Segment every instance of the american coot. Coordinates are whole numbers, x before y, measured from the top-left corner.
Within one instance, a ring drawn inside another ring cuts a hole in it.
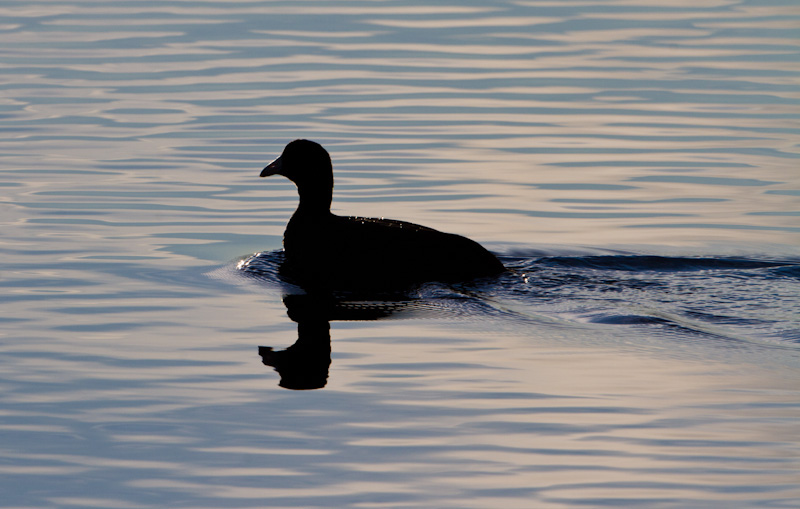
[[[281,156],[264,168],[259,176],[283,175],[297,185],[300,202],[289,222],[284,233],[285,273],[302,286],[330,290],[394,290],[408,288],[427,281],[458,282],[499,274],[505,270],[501,262],[479,244],[465,237],[402,221],[380,218],[338,216],[330,212],[333,186],[332,162],[328,153],[320,144],[307,140],[294,140],[286,146]]]

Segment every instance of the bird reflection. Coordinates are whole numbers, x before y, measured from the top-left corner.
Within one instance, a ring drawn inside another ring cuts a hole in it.
[[[287,308],[289,318],[297,323],[298,339],[294,344],[284,350],[276,351],[270,346],[259,346],[259,351],[263,364],[273,367],[280,375],[280,387],[295,390],[310,390],[323,388],[327,382],[331,360],[330,320],[375,320],[387,317],[399,311],[413,306],[413,300],[405,299],[387,299],[383,296],[380,300],[352,299],[342,299],[329,294],[284,295],[283,301]]]
[[[270,346],[259,346],[258,352],[262,359],[263,364],[274,367],[281,377],[279,385],[284,388],[296,390],[307,390],[323,388],[327,382],[331,360],[330,326],[328,322],[323,320],[313,320],[315,321],[298,322],[298,339],[292,346],[280,351],[276,351]]]

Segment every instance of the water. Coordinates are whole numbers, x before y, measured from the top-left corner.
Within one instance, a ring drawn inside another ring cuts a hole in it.
[[[2,224],[0,379],[0,491],[4,507],[796,507],[800,502],[800,368],[798,174],[798,8],[790,1],[453,2],[434,5],[405,2],[97,2],[33,0],[0,5],[0,177]],[[283,227],[297,203],[293,186],[281,178],[257,179],[259,170],[296,136],[319,140],[332,154],[336,172],[335,211],[345,214],[393,217],[471,236],[499,254],[513,273],[471,285],[428,285],[403,298],[309,302],[275,276]],[[304,373],[316,369],[316,390],[291,390],[292,381],[268,366],[300,337],[312,338],[312,348],[295,348]],[[324,320],[292,322],[304,311]]]

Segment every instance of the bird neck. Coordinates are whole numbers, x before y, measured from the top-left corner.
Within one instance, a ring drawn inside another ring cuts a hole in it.
[[[323,214],[330,213],[332,198],[332,186],[316,186],[298,186],[298,191],[300,199],[298,210],[306,214]]]

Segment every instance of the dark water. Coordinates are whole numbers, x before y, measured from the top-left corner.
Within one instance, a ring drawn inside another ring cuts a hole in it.
[[[484,508],[647,507],[797,507],[800,503],[800,227],[798,6],[789,1],[551,1],[418,3],[360,1],[234,2],[32,0],[0,4],[0,507],[423,507]],[[261,168],[297,136],[319,141],[332,153],[336,175],[334,210],[340,214],[397,218],[472,237],[500,255],[511,271],[500,278],[461,285],[428,284],[408,294],[311,298],[277,278],[282,233],[298,199],[288,180],[257,178]]]
[[[431,283],[398,295],[360,295],[343,292],[327,297],[338,307],[333,319],[379,319],[410,313],[416,317],[426,314],[497,320],[521,326],[531,320],[559,323],[563,326],[595,324],[646,326],[646,334],[666,332],[693,337],[704,337],[733,343],[746,342],[761,346],[772,345],[791,349],[800,342],[800,333],[796,313],[800,260],[732,257],[675,257],[616,253],[612,254],[501,256],[509,273],[456,286]],[[231,279],[253,279],[286,295],[302,295],[306,292],[279,274],[284,252],[274,251],[254,255],[214,274]],[[325,306],[309,310],[311,319],[325,319],[331,311]],[[337,313],[353,307],[376,311],[363,316]]]

